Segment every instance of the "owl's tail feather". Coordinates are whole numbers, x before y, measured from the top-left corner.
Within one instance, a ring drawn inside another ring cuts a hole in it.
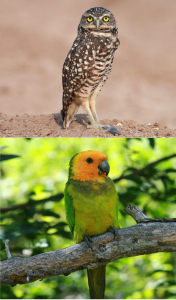
[[[104,299],[105,285],[105,276],[106,266],[101,266],[101,267],[94,269],[87,269],[88,279],[89,289],[90,299]]]

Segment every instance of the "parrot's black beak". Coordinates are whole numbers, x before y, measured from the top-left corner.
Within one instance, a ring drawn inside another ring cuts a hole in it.
[[[105,161],[101,162],[98,166],[99,171],[99,175],[101,175],[105,173],[106,173],[106,177],[109,173],[110,169],[110,167],[107,161]]]

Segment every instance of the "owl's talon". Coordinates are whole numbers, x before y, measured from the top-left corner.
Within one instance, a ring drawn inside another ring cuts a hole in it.
[[[96,129],[100,129],[101,128],[97,125],[93,125],[89,124],[91,125],[88,124],[86,128],[88,129],[92,129],[92,128]]]
[[[107,133],[110,133],[114,135],[116,134],[121,135],[121,133],[119,132],[115,126],[111,125],[101,125],[102,128],[106,130]]]
[[[90,125],[87,125],[86,128],[89,129],[94,128]]]

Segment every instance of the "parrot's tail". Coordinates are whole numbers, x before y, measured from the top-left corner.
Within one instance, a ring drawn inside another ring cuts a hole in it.
[[[90,299],[104,299],[105,285],[105,276],[106,266],[101,266],[101,267],[94,269],[87,269],[88,278],[89,290],[90,295]]]

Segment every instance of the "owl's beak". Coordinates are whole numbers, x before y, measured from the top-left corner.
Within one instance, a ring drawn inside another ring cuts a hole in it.
[[[98,30],[100,25],[99,20],[97,20],[96,23],[97,30]]]

